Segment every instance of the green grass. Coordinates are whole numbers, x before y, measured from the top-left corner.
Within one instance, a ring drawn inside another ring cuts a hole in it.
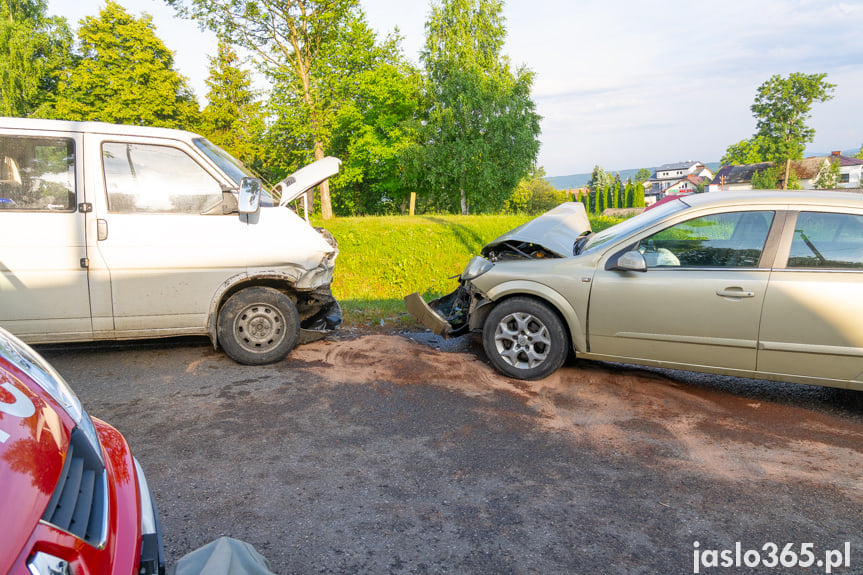
[[[386,326],[415,325],[406,313],[403,302],[404,296],[416,291],[428,299],[444,295],[457,287],[457,279],[448,279],[461,273],[470,258],[478,253],[487,242],[533,218],[525,215],[481,215],[477,216],[396,216],[339,218],[325,222],[314,220],[313,225],[326,227],[339,242],[340,252],[337,260],[332,290],[342,306],[345,324],[360,326]],[[595,232],[619,221],[613,218],[590,218]]]

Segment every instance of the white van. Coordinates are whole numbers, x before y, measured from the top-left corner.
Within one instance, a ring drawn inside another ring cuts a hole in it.
[[[328,157],[302,169],[274,187],[281,192],[278,202],[242,164],[201,136],[178,130],[90,123],[10,118],[0,118],[0,324],[27,342],[42,343],[147,338],[204,334],[238,363],[263,364],[282,360],[296,344],[321,337],[341,323],[341,309],[329,290],[338,246],[328,231],[316,229],[286,205],[339,170],[339,160]]]

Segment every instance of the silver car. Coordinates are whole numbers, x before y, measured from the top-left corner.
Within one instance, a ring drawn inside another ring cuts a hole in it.
[[[863,193],[791,191],[787,192],[717,192],[693,195],[671,201],[598,233],[592,233],[583,206],[575,202],[562,205],[491,242],[466,266],[455,292],[427,304],[417,293],[406,297],[407,310],[434,332],[446,336],[479,329],[489,361],[503,374],[520,379],[540,379],[554,373],[572,350],[581,358],[863,390]]]

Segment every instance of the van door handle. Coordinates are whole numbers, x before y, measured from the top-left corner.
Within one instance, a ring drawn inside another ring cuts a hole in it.
[[[734,298],[738,299],[755,297],[755,292],[749,291],[745,291],[741,288],[737,287],[730,287],[723,290],[716,291],[716,295],[722,297]]]
[[[97,219],[97,240],[102,241],[106,240],[108,236],[108,224],[106,220],[102,219]]]

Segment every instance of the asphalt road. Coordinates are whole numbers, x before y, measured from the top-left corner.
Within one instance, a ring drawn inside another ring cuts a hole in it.
[[[863,393],[576,362],[543,382],[525,383],[500,377],[483,361],[481,350],[468,338],[449,348],[420,333],[403,335],[375,335],[309,344],[295,350],[287,361],[267,367],[240,367],[201,340],[40,348],[70,383],[90,413],[113,424],[126,436],[146,472],[160,508],[169,562],[222,535],[251,542],[279,574],[343,573],[576,574],[702,573],[822,573],[839,558],[831,572],[863,574]],[[796,552],[812,550],[812,564],[771,568],[770,542]],[[720,567],[724,549],[732,562],[739,541],[742,557],[761,561],[754,567]]]

